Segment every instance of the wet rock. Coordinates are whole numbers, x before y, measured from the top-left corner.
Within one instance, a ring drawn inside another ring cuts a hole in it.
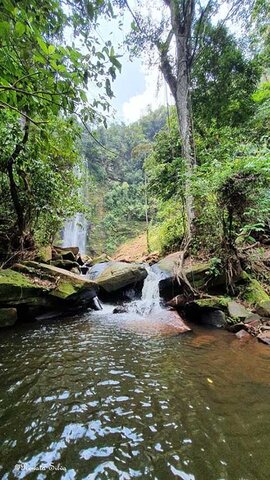
[[[214,309],[209,309],[202,312],[200,322],[201,323],[205,325],[213,326],[217,328],[225,327],[227,323],[225,314],[223,311]]]
[[[114,308],[112,313],[115,314],[123,313],[127,313],[128,311],[128,309],[124,306],[118,306]]]
[[[96,280],[97,277],[111,264],[106,262],[100,262],[102,263],[98,263],[91,267],[88,272],[88,278],[90,278],[92,280]]]
[[[174,336],[186,333],[191,332],[191,328],[186,324],[176,311],[168,310],[163,310],[159,312],[151,313],[145,319],[143,318],[132,320],[125,321],[122,325],[126,329],[134,331],[138,333],[154,336]]]
[[[264,301],[260,303],[256,310],[258,314],[264,317],[270,317],[270,300],[268,301]]]
[[[228,325],[227,329],[231,332],[234,333],[236,333],[242,330],[246,330],[249,328],[242,322],[240,323],[236,323],[232,325]]]
[[[236,337],[240,340],[243,341],[247,341],[251,339],[252,337],[246,330],[242,329],[240,330],[236,333]]]
[[[17,312],[16,308],[0,308],[0,328],[5,327],[13,326],[16,323],[17,319]]]
[[[89,267],[84,265],[82,266],[81,267],[81,272],[84,276],[85,275],[88,273],[89,269]]]
[[[180,294],[178,295],[172,299],[166,302],[167,305],[173,308],[176,308],[184,306],[187,302],[187,300],[186,296],[182,294],[181,296]]]
[[[257,337],[258,340],[268,345],[270,345],[270,331],[266,330],[268,331],[265,331],[259,334]]]
[[[124,288],[125,287],[132,285],[145,279],[147,275],[147,272],[144,266],[140,264],[134,263],[127,264],[123,262],[111,262],[95,279],[98,285],[102,287],[106,292],[113,292]]]
[[[232,319],[237,320],[243,319],[244,320],[248,317],[250,316],[250,312],[241,304],[235,301],[229,301],[227,306],[229,315]]]

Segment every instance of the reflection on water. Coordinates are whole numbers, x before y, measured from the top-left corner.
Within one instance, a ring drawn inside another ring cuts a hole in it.
[[[269,407],[270,379],[269,374],[270,348],[257,343],[242,344],[229,333],[218,330],[200,330],[180,336],[161,336],[158,331],[133,328],[140,319],[126,315],[111,315],[108,310],[84,315],[80,318],[20,329],[1,333],[0,426],[0,477],[4,479],[22,478],[37,479],[130,479],[134,478],[166,480],[179,478],[185,480],[268,480],[270,470],[270,418]],[[24,469],[18,470],[18,462],[24,462]]]

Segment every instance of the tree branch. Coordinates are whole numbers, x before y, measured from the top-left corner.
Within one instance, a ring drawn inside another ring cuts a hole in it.
[[[12,106],[7,103],[0,100],[0,108],[8,108],[12,110],[17,112],[18,113],[31,123],[37,126],[43,124],[48,123],[44,121],[37,122],[35,121],[30,117],[15,107]]]

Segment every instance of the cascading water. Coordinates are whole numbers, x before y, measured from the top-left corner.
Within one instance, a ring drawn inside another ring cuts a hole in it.
[[[129,307],[129,311],[132,311],[142,315],[147,315],[151,312],[157,312],[162,310],[160,303],[159,286],[159,282],[164,276],[163,272],[159,271],[158,269],[154,269],[149,266],[145,266],[148,274],[144,282],[141,299],[137,301],[131,303]]]
[[[78,247],[81,254],[85,254],[86,250],[86,246],[87,228],[88,224],[83,214],[78,212],[71,220],[66,221],[64,229],[63,240],[63,244],[62,242],[63,247],[76,246]]]
[[[76,246],[79,248],[80,254],[86,254],[86,249],[87,233],[88,223],[83,213],[77,213],[73,218],[66,221],[64,228],[62,246],[65,247]],[[83,183],[80,190],[80,196],[83,198],[87,197],[88,184],[87,183],[87,175],[83,175],[83,170],[87,168],[86,162],[82,169],[76,167],[75,173],[78,178],[86,178],[86,182]]]

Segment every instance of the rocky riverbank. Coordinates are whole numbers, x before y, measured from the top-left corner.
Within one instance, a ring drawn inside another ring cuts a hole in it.
[[[151,263],[153,271],[159,272],[159,285],[160,297],[167,308],[177,311],[180,317],[188,321],[230,330],[242,341],[255,337],[269,345],[270,341],[270,298],[264,287],[249,273],[240,269],[234,279],[234,294],[229,296],[226,290],[226,280],[224,272],[213,270],[211,261],[189,261],[184,264],[184,275],[197,293],[193,298],[187,297],[177,273],[179,258],[178,252],[169,255],[158,261],[156,254],[141,262],[116,261],[104,256],[95,259],[81,258],[75,246],[68,249],[44,249],[32,260],[17,262],[9,268],[0,270],[0,327],[12,326],[19,322],[31,321],[74,314],[86,309],[100,309],[99,298],[104,301],[110,301],[119,305],[139,297]],[[88,275],[81,275],[82,271]]]

